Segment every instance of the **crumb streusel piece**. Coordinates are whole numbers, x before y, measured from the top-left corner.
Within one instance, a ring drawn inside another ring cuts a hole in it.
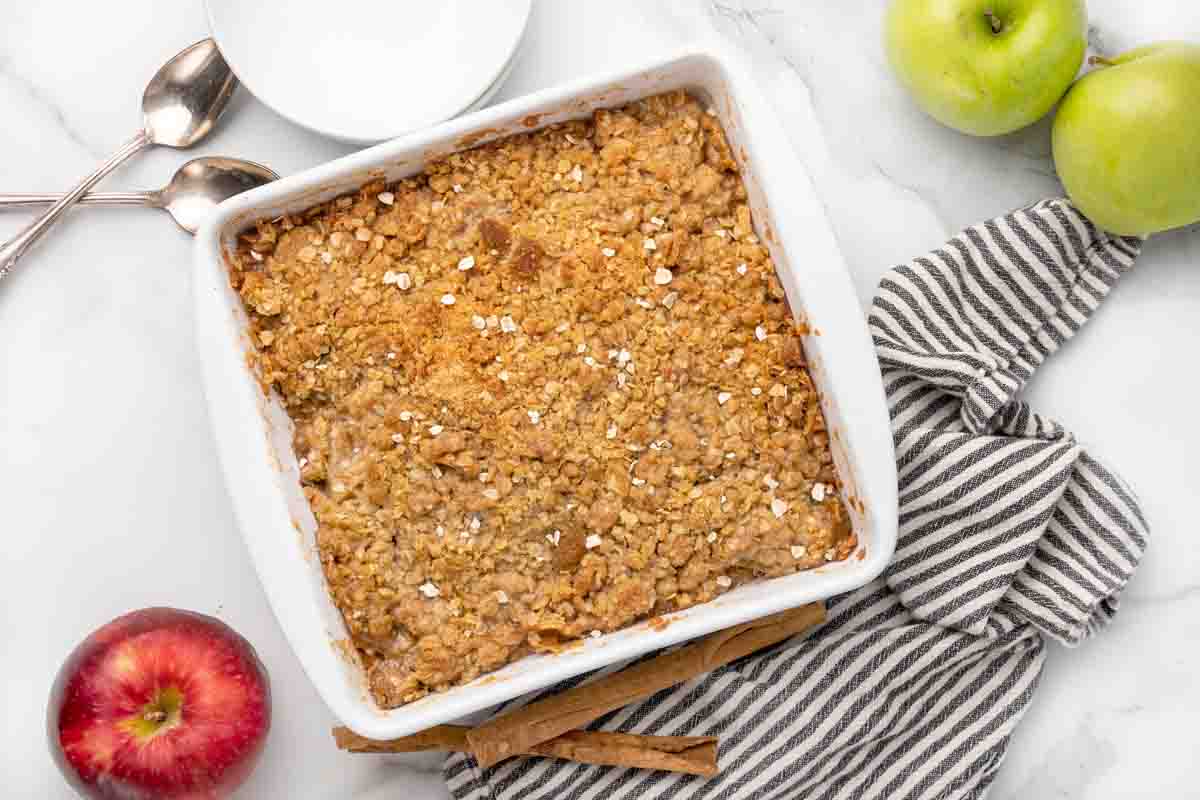
[[[382,707],[393,707],[467,681],[531,652],[560,650],[574,640],[707,600],[755,578],[781,575],[847,557],[856,544],[839,496],[825,428],[797,333],[767,251],[753,234],[744,188],[717,120],[681,91],[452,155],[391,186],[375,183],[304,213],[266,222],[244,235],[230,277],[247,306],[262,380],[277,390],[296,425],[295,444],[305,491],[319,525],[317,537],[326,582],[368,669],[371,690]]]

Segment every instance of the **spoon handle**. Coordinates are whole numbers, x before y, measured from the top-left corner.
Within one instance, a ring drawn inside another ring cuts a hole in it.
[[[0,248],[0,279],[4,278],[12,269],[21,256],[53,226],[65,212],[73,205],[93,186],[100,180],[129,158],[151,144],[150,138],[145,131],[139,131],[135,136],[92,173],[82,180],[79,185],[59,199],[36,220],[20,233]]]
[[[85,195],[77,201],[82,205],[101,205],[146,206],[153,205],[155,201],[155,194],[150,192],[93,192]],[[56,193],[0,193],[0,209],[34,207],[53,203],[61,199],[64,195]]]

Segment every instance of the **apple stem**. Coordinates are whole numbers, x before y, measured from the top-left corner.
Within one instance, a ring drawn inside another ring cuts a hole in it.
[[[1110,59],[1101,55],[1091,55],[1088,60],[1089,65],[1096,66],[1111,66],[1115,63]]]
[[[166,720],[167,716],[166,712],[160,709],[153,709],[145,712],[143,718],[145,721],[153,723],[160,723]]]
[[[999,34],[1003,28],[1003,24],[992,9],[984,10],[984,17],[988,20],[990,28],[993,34]]]

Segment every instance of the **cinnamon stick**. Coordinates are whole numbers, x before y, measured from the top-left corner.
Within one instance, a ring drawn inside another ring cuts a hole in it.
[[[717,774],[717,738],[708,736],[689,737],[651,736],[610,732],[570,731],[519,754],[559,758],[586,763],[671,771],[711,777]],[[471,752],[466,726],[440,725],[410,736],[383,741],[365,738],[343,727],[335,728],[333,734],[338,747],[343,750],[359,753],[401,753],[440,750]]]
[[[798,634],[824,621],[826,613],[822,604],[814,603],[719,631],[698,641],[605,677],[592,683],[579,686],[496,718],[466,733],[467,742],[481,766],[487,767],[513,755],[534,752],[539,745],[589,723],[606,713]]]

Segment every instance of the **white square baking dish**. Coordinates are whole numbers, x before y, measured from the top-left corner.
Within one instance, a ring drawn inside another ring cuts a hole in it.
[[[355,732],[375,738],[398,737],[458,718],[582,672],[765,615],[855,589],[878,575],[893,554],[896,539],[897,493],[892,440],[878,366],[863,315],[820,202],[776,118],[737,56],[714,40],[620,73],[584,79],[507,102],[363,151],[226,201],[197,236],[194,267],[197,337],[214,435],[239,524],[274,613],[311,680],[334,713]],[[240,299],[228,286],[225,259],[239,233],[255,220],[301,210],[356,188],[372,178],[396,179],[418,172],[428,160],[509,134],[527,131],[675,88],[686,88],[712,105],[743,168],[758,235],[768,245],[793,309],[812,329],[804,344],[823,404],[859,547],[848,560],[810,571],[743,586],[710,603],[672,614],[671,625],[656,630],[645,623],[587,642],[560,655],[531,656],[468,684],[389,711],[378,707],[367,690],[364,674],[353,658],[340,615],[328,596],[315,547],[315,522],[300,488],[298,467],[291,448],[291,424],[277,399],[263,393],[246,357],[251,348]]]

